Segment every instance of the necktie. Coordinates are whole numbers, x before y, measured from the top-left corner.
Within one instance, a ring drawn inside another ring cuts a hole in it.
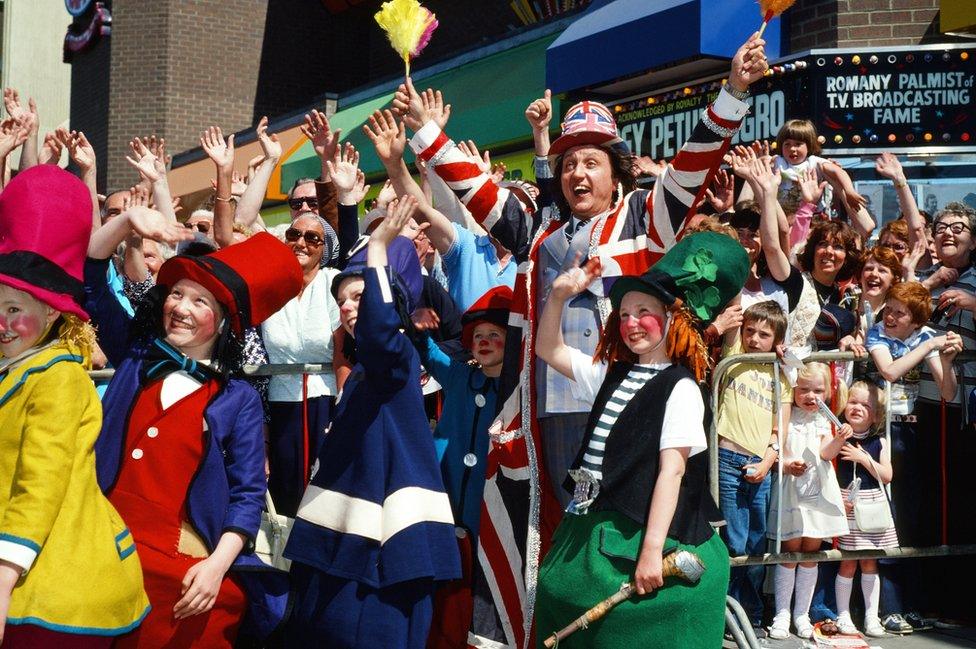
[[[202,383],[206,382],[215,375],[210,368],[184,355],[171,345],[156,337],[148,348],[145,360],[144,372],[147,379],[152,380],[163,378],[172,372],[183,371]]]

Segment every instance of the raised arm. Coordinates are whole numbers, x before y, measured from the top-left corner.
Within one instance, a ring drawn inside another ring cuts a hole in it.
[[[257,222],[271,176],[282,154],[282,148],[276,135],[267,133],[268,120],[266,116],[261,118],[256,129],[257,137],[263,153],[263,159],[255,168],[253,177],[249,179],[246,187],[240,198],[234,213],[234,220],[247,227],[252,227]]]
[[[748,180],[754,191],[761,201],[760,237],[763,250],[771,276],[778,281],[785,281],[792,271],[788,251],[783,249],[782,236],[785,228],[788,237],[789,228],[779,207],[777,197],[781,178],[779,173],[774,173],[763,160],[756,159],[751,162]]]
[[[544,308],[538,327],[536,345],[536,354],[551,367],[568,378],[575,379],[572,366],[572,357],[571,348],[564,341],[561,322],[565,304],[575,296],[587,289],[600,275],[599,257],[591,258],[583,267],[579,267],[579,253],[572,268],[559,275],[553,282],[550,294]]]
[[[29,134],[28,128],[23,124],[12,118],[9,118],[0,123],[0,163],[4,171],[4,177],[0,179],[0,183],[4,183],[9,164],[8,159],[9,155],[18,147],[24,144]]]
[[[101,226],[101,218],[97,190],[97,165],[95,152],[84,133],[80,131],[69,131],[60,127],[56,132],[56,136],[68,150],[70,159],[78,168],[80,178],[88,188],[92,201],[93,208],[92,221],[93,233]]]
[[[173,222],[177,222],[176,216],[168,184],[164,161],[150,150],[146,142],[137,137],[128,143],[134,157],[126,156],[127,162],[137,170],[143,180],[151,184],[153,201],[158,211]],[[164,140],[156,148],[165,156]]]
[[[905,175],[902,165],[896,156],[889,152],[884,152],[875,160],[875,169],[878,174],[892,181],[895,188],[901,212],[908,226],[909,246],[914,247],[917,242],[927,248],[927,241],[925,231],[925,223],[920,213],[913,193]]]
[[[234,160],[234,134],[229,135],[225,141],[220,127],[212,126],[201,134],[200,141],[202,148],[215,164],[216,168],[216,188],[214,210],[214,240],[219,246],[224,247],[231,245],[233,241],[234,208],[231,197]]]
[[[174,245],[180,241],[193,239],[193,232],[170,220],[157,211],[143,206],[135,206],[129,208],[93,233],[89,242],[87,257],[99,260],[108,259],[128,235],[133,234]]]
[[[391,111],[375,111],[369,119],[369,123],[362,128],[373,144],[398,195],[409,195],[417,199],[421,216],[431,225],[426,232],[435,248],[442,254],[446,253],[453,244],[456,236],[453,224],[440,212],[431,206],[420,187],[413,179],[403,160],[403,155],[406,143],[404,124],[396,121]]]
[[[320,180],[315,183],[316,193],[319,203],[319,215],[339,234],[338,209],[336,191],[328,171],[327,163],[333,160],[339,148],[341,129],[332,130],[326,115],[314,109],[304,116],[304,124],[300,127],[302,134],[311,141],[314,150],[320,161]]]
[[[38,132],[40,122],[36,105],[32,97],[28,101],[28,105],[24,106],[21,102],[17,90],[10,88],[5,88],[3,98],[5,107],[10,117],[21,123],[26,131],[26,136],[20,158],[19,170],[23,171],[39,163],[38,141]]]

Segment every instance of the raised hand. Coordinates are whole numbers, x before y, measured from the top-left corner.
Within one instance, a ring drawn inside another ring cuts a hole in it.
[[[38,152],[38,164],[59,164],[64,147],[61,141],[59,140],[54,132],[48,132],[45,136],[41,147]]]
[[[552,285],[551,295],[563,299],[569,299],[581,293],[589,287],[601,274],[602,269],[599,257],[590,258],[581,268],[579,264],[582,254],[578,252],[571,268],[557,276]]]
[[[457,145],[458,149],[468,158],[471,163],[476,164],[482,173],[490,173],[491,167],[490,152],[486,150],[483,155],[480,153],[473,139],[466,142],[460,140]]]
[[[146,143],[141,139],[137,137],[129,142],[129,146],[135,157],[126,156],[127,162],[137,170],[142,178],[151,183],[155,183],[164,177],[165,171],[164,166],[162,173],[157,166],[159,160],[150,150]]]
[[[904,173],[903,168],[898,158],[893,154],[889,152],[883,152],[875,161],[875,168],[877,173],[882,176],[893,181],[897,181],[904,178]]]
[[[347,143],[341,154],[337,149],[334,159],[325,163],[333,183],[338,193],[349,192],[353,190],[356,184],[360,155],[351,143]]]
[[[127,194],[123,199],[123,212],[131,207],[149,207],[150,198],[149,194],[141,184],[139,184],[130,188]]]
[[[444,129],[450,117],[451,111],[451,105],[444,103],[441,91],[428,88],[420,96],[422,104],[430,119],[436,122],[440,129]]]
[[[263,116],[259,122],[256,131],[258,140],[263,152],[265,158],[276,161],[280,159],[282,154],[282,148],[280,143],[276,134],[267,134],[268,120],[267,116]]]
[[[758,158],[751,162],[751,176],[756,185],[765,192],[770,193],[776,193],[782,180],[780,173],[772,170],[767,162],[762,159]]]
[[[818,176],[815,169],[809,169],[798,172],[796,183],[800,190],[802,200],[806,203],[815,204],[819,203],[827,185],[827,181],[818,182]]]
[[[365,183],[365,175],[362,170],[357,168],[356,173],[356,181],[354,186],[347,196],[348,203],[357,205],[363,201],[371,188],[371,185]]]
[[[414,215],[418,208],[418,202],[413,196],[407,195],[389,204],[386,218],[382,219],[377,227],[370,236],[370,245],[381,245],[386,248],[400,232],[406,224]]]
[[[151,239],[173,245],[181,241],[193,238],[194,232],[167,218],[159,212],[143,205],[129,205],[122,214],[128,218],[133,231],[141,237]]]
[[[507,171],[507,167],[503,161],[492,165],[491,167],[490,178],[492,182],[496,184],[501,182],[505,179],[505,175]],[[488,150],[485,154],[486,159],[490,159]]]
[[[83,174],[87,172],[94,172],[96,165],[96,157],[94,149],[83,132],[79,131],[72,131],[70,132],[63,128],[59,128],[56,132],[56,136],[67,148],[71,159]]]
[[[312,142],[315,153],[322,161],[333,160],[340,140],[341,129],[332,130],[325,114],[315,109],[304,116],[304,124],[300,126],[301,133]]]
[[[18,90],[11,88],[5,88],[3,91],[3,100],[6,111],[11,118],[18,120],[31,111],[21,103]]]
[[[751,84],[763,77],[765,72],[769,68],[764,49],[765,42],[756,32],[739,48],[732,61],[731,72],[727,82],[736,90],[744,93]]]
[[[241,196],[247,188],[247,178],[242,174],[236,171],[232,172],[231,194],[234,196]],[[213,189],[217,189],[215,185]]]
[[[706,196],[710,203],[716,211],[717,214],[722,214],[731,210],[734,205],[734,177],[730,175],[724,170],[720,169],[716,174],[713,181],[712,188],[706,190]]]
[[[751,148],[746,146],[738,145],[728,154],[729,162],[734,174],[739,177],[748,180],[752,178],[753,172],[752,162],[758,159],[756,152]]]
[[[526,108],[525,115],[533,131],[547,131],[549,127],[552,117],[551,90],[546,89],[543,97],[535,100]]]
[[[631,173],[636,177],[645,176],[647,177],[658,178],[664,173],[668,166],[666,160],[660,160],[656,162],[648,156],[633,156],[632,161]]]
[[[396,193],[391,180],[386,180],[376,199],[376,209],[387,210],[389,205],[396,197]]]
[[[213,126],[201,133],[200,142],[202,147],[207,154],[214,162],[218,170],[231,172],[234,161],[234,134],[229,135],[225,141],[220,127]]]
[[[415,89],[411,79],[407,77],[404,84],[400,85],[394,95],[392,105],[395,112],[400,115],[405,125],[415,132],[435,117],[432,110],[424,105],[424,101]]]
[[[28,130],[24,128],[22,123],[12,118],[9,118],[0,122],[0,158],[5,158],[15,149],[23,144],[26,140],[29,134]]]
[[[369,123],[363,126],[363,131],[373,144],[378,156],[385,167],[398,164],[402,159],[406,144],[406,137],[403,122],[397,122],[392,112],[388,109],[383,111],[377,110],[369,118]]]

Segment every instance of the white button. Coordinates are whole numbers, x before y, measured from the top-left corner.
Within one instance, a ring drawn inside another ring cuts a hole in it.
[[[477,463],[478,460],[476,455],[472,453],[467,453],[463,458],[463,463],[468,467],[474,467]]]
[[[147,436],[151,438],[155,438],[158,436],[159,432],[158,428],[154,427],[151,427],[147,429]]]
[[[485,396],[481,394],[477,394],[474,399],[476,406],[480,407],[484,407],[486,404],[486,400]]]
[[[142,458],[144,453],[142,449],[136,448],[131,453],[131,457],[136,460],[138,460]]]

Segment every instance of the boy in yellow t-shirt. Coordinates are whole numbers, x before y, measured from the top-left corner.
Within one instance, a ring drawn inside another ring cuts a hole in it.
[[[719,504],[727,523],[723,530],[723,536],[732,556],[761,554],[765,549],[766,520],[771,478],[769,474],[779,454],[777,428],[772,409],[774,394],[773,365],[766,363],[741,363],[734,366],[724,375],[721,396],[716,416],[716,427],[719,438]],[[752,305],[744,311],[741,329],[733,331],[734,339],[727,342],[726,354],[771,352],[785,339],[787,316],[776,302],[771,300]],[[755,626],[761,624],[762,610],[761,585],[763,570],[762,565],[732,569],[729,593],[740,602]],[[788,383],[783,380],[780,406],[784,411],[782,421],[788,422],[792,392]]]

